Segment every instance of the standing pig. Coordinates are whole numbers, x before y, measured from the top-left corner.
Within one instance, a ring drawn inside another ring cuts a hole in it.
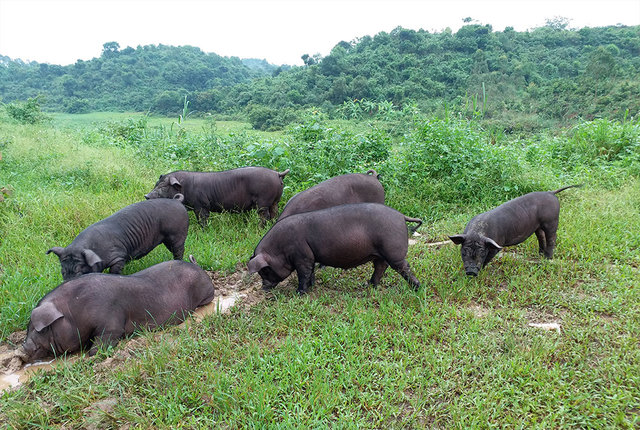
[[[314,282],[314,266],[316,262],[323,265],[347,269],[361,265],[369,261],[373,261],[374,271],[369,283],[374,285],[378,284],[388,266],[392,267],[416,289],[421,286],[411,271],[406,259],[408,248],[408,230],[405,222],[417,222],[419,227],[422,221],[415,218],[409,218],[397,211],[384,205],[375,203],[360,203],[337,206],[325,209],[288,216],[274,224],[257,246],[248,264],[248,268],[251,273],[259,273],[263,281],[263,288],[273,288],[295,269],[299,280],[298,292],[303,295]]]
[[[106,218],[87,227],[66,247],[54,247],[48,250],[47,254],[52,252],[60,258],[62,278],[67,280],[80,275],[93,272],[101,272],[107,268],[114,274],[120,273],[127,261],[141,258],[150,252],[161,243],[165,244],[176,260],[183,259],[184,246],[188,231],[189,221],[187,212],[182,202],[182,195],[176,195],[174,199],[160,199],[135,203],[126,207]]]
[[[178,260],[163,262],[129,276],[97,273],[92,273],[64,282],[46,295],[32,311],[23,348],[26,362],[66,353],[71,353],[90,346],[89,355],[94,355],[101,346],[115,346],[120,340],[140,327],[154,328],[160,326],[182,322],[189,312],[212,301],[214,294],[213,284],[205,271],[195,264],[195,260],[190,256],[191,263]]]
[[[281,220],[288,216],[300,213],[313,211],[339,205],[354,203],[377,203],[384,204],[385,192],[375,170],[370,170],[365,174],[347,174],[331,178],[293,196],[286,204],[278,220]]]
[[[263,221],[277,217],[278,205],[284,186],[283,179],[289,171],[279,172],[262,167],[244,167],[231,170],[216,172],[204,172],[176,171],[160,176],[153,190],[144,197],[148,199],[171,198],[178,193],[184,194],[184,204],[190,209],[194,210],[197,219],[204,227],[208,219],[210,211],[216,212],[227,211],[244,211],[257,208]]]
[[[461,254],[466,274],[472,276],[477,276],[480,269],[487,265],[490,261],[503,247],[519,244],[535,233],[539,243],[539,250],[547,259],[552,259],[556,241],[556,234],[558,226],[560,205],[556,194],[566,189],[583,185],[571,185],[554,191],[546,192],[532,192],[509,201],[487,212],[478,215],[471,219],[462,234],[449,236],[455,244],[462,245]]]

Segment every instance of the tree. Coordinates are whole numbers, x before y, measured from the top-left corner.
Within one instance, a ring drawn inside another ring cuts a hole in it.
[[[315,59],[308,54],[304,54],[301,58],[306,66],[310,66],[316,64],[316,63]]]
[[[114,41],[115,42],[108,42],[103,44],[103,48],[102,55],[104,57],[110,57],[118,53],[120,47],[119,43]]]

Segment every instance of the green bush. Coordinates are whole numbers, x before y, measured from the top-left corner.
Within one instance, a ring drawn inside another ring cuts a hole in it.
[[[296,111],[292,109],[282,108],[273,108],[261,105],[249,105],[247,108],[247,113],[249,121],[254,129],[264,131],[274,131],[281,130],[293,122],[297,121],[299,117]]]
[[[490,137],[477,128],[473,122],[462,120],[425,119],[416,123],[412,132],[406,136],[400,151],[387,161],[382,172],[397,190],[397,194],[411,196],[423,202],[420,206],[428,206],[428,202],[440,205],[493,205],[527,192],[539,189],[541,185],[526,163],[520,156],[521,150],[513,145],[492,145]]]
[[[50,117],[41,111],[40,102],[38,97],[34,98],[30,98],[25,102],[16,101],[6,105],[5,108],[8,115],[11,118],[22,124],[35,124],[50,120]]]

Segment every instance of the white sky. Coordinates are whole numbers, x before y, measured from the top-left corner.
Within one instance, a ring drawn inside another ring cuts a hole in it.
[[[319,53],[324,57],[341,40],[350,41],[356,38],[384,31],[388,32],[399,26],[417,30],[421,28],[433,32],[449,27],[455,32],[463,23],[462,18],[470,17],[480,24],[491,24],[494,31],[502,31],[507,25],[521,31],[545,25],[545,20],[557,17],[569,18],[569,28],[593,27],[619,24],[640,26],[640,0],[345,0],[57,0],[0,0],[0,55],[26,60],[66,65],[80,59],[87,60],[100,55],[103,43],[117,41],[121,48],[152,44],[189,45],[224,56],[265,59],[273,64],[302,65],[301,55]]]

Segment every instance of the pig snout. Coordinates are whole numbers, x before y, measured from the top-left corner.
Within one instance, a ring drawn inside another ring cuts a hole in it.
[[[476,267],[472,267],[474,268],[466,268],[465,271],[468,276],[477,276],[479,272],[479,269]]]

